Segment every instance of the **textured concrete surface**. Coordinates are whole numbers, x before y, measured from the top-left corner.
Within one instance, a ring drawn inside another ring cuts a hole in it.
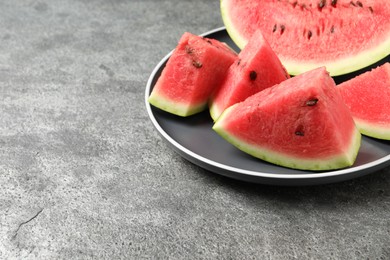
[[[146,82],[155,65],[172,49],[183,32],[202,33],[222,25],[218,0],[183,1],[121,0],[55,0],[51,1],[21,0],[5,0],[0,3],[0,259],[281,259],[390,259],[390,168],[368,176],[350,181],[326,186],[292,188],[255,185],[227,179],[191,164],[172,151],[161,139],[148,118],[144,103],[144,93]]]

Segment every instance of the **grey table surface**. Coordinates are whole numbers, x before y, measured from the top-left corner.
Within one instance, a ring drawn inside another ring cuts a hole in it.
[[[181,35],[186,31],[198,34],[223,26],[220,16],[218,0],[183,1],[121,0],[13,0],[0,1],[0,205],[0,259],[290,259],[390,259],[390,168],[354,180],[320,186],[298,187],[278,187],[246,183],[230,179],[205,170],[185,160],[167,146],[149,120],[144,101],[145,86],[150,74],[159,61],[174,48]]]

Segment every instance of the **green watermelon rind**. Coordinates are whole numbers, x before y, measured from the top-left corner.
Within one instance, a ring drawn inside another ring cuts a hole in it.
[[[226,109],[215,123],[212,129],[217,132],[220,136],[240,150],[252,156],[276,165],[294,169],[316,171],[323,171],[340,169],[352,166],[355,161],[361,145],[361,135],[357,128],[354,129],[354,133],[352,135],[350,145],[345,153],[326,158],[304,158],[276,152],[266,148],[252,145],[234,136],[227,131],[225,129],[223,125],[223,117],[229,117],[229,113],[233,111],[236,104]]]
[[[240,34],[235,28],[229,19],[227,19],[228,15],[227,16],[228,11],[226,7],[223,5],[224,1],[225,0],[220,0],[220,9],[223,23],[224,23],[226,30],[228,34],[233,41],[237,46],[238,48],[242,50],[245,46],[247,44],[247,40],[241,37],[240,38]]]
[[[222,114],[220,110],[216,105],[217,104],[211,103],[209,106],[209,111],[210,115],[214,122],[218,119],[219,116],[217,116]]]
[[[280,58],[282,62],[288,71],[292,75],[297,75],[309,70],[322,66],[326,67],[331,76],[337,76],[347,74],[364,68],[373,64],[386,57],[390,54],[390,33],[388,38],[388,40],[379,45],[375,48],[370,50],[365,51],[351,57],[337,60],[336,62],[328,63],[310,63],[302,64],[297,62],[286,60],[283,61],[283,57]]]
[[[390,140],[390,125],[386,126],[373,123],[362,120],[356,117],[353,117],[356,125],[359,130],[363,135],[371,137],[378,139],[386,140]]]
[[[162,110],[178,116],[185,117],[196,114],[200,112],[201,112],[207,108],[207,103],[206,105],[203,101],[201,104],[188,106],[190,105],[186,104],[181,104],[177,102],[172,102],[172,100],[166,98],[162,95],[158,93],[154,92],[148,97],[148,102],[154,106]]]
[[[334,62],[322,63],[321,62],[315,63],[305,63],[289,60],[284,57],[279,55],[281,61],[290,75],[297,75],[315,68],[325,66],[331,76],[337,76],[347,74],[369,66],[390,55],[390,31],[387,40],[378,45],[374,48],[365,51],[351,57],[340,59]],[[230,21],[227,8],[224,4],[224,0],[220,0],[220,9],[223,22],[230,37],[237,46],[241,49],[243,49],[247,43],[247,40],[240,36],[240,32],[236,30],[234,25]]]

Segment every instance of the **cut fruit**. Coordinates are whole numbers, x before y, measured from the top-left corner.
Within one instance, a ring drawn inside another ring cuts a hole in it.
[[[236,61],[231,65],[221,86],[218,87],[210,100],[210,114],[214,121],[220,116],[224,110],[235,103],[243,101],[248,97],[258,92],[281,82],[289,77],[287,72],[276,55],[267,42],[260,31],[258,31],[253,36],[246,47],[240,52]]]
[[[295,75],[324,65],[332,76],[345,74],[363,68],[380,60],[390,54],[390,0],[361,0],[357,1],[345,0],[332,1],[316,0],[301,0],[297,1],[277,0],[221,0],[221,13],[224,23],[229,34],[238,47],[243,48],[254,33],[260,29],[290,74]]]
[[[229,107],[219,118],[212,128],[225,139],[239,149],[253,156],[278,165],[298,169],[315,171],[337,169],[351,166],[355,160],[361,143],[361,135],[355,125],[349,110],[345,104],[336,88],[333,80],[323,67],[299,75],[258,93],[241,102]]]
[[[153,106],[173,114],[181,116],[189,116],[207,109],[209,97],[216,87],[220,85],[230,65],[235,61],[237,54],[227,45],[214,39],[210,39],[191,34],[187,32],[183,34],[177,46],[173,52],[154,87],[152,92],[148,100]]]
[[[357,126],[361,133],[368,136],[380,139],[390,140],[390,63],[383,64],[383,65],[349,80],[338,85],[338,89],[346,104],[350,110]]]

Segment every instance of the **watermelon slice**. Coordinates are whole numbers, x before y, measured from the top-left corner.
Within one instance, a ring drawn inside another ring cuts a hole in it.
[[[242,49],[256,30],[260,29],[291,75],[295,75],[324,65],[332,76],[348,73],[370,65],[390,54],[390,0],[384,0],[268,0],[221,0],[221,14],[227,30],[232,39]]]
[[[152,92],[148,100],[152,105],[163,110],[179,116],[189,116],[197,113],[207,108],[209,98],[215,87],[220,85],[229,66],[235,61],[237,54],[227,45],[214,39],[210,39],[202,37],[186,32],[182,36],[177,46],[173,52],[154,87]]]
[[[335,86],[334,82],[324,67],[298,75],[270,88],[265,89],[242,102],[234,105],[225,110],[215,123],[213,129],[224,138],[242,151],[269,162],[282,166],[304,170],[311,170],[315,171],[336,169],[351,166],[355,160],[361,143],[361,135],[355,125],[352,117]]]
[[[210,115],[215,121],[226,108],[236,103],[244,100],[248,97],[264,89],[272,86],[286,80],[289,76],[279,59],[264,38],[261,32],[257,31],[253,36],[246,47],[240,52],[236,61],[230,67],[227,72],[225,79],[220,87],[218,87],[210,100]]]
[[[337,86],[346,104],[350,110],[357,126],[361,133],[365,135],[380,139],[390,140],[390,63],[386,63],[374,69],[342,83]]]

